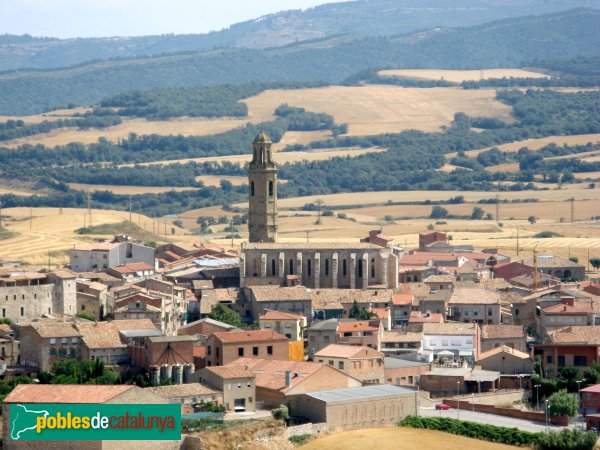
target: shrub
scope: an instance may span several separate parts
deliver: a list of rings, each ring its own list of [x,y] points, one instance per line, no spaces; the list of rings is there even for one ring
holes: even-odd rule
[[[552,415],[561,415],[566,414],[571,417],[577,416],[578,404],[577,397],[573,394],[569,394],[566,390],[562,390],[552,395],[548,398],[549,408],[549,413]]]
[[[562,237],[562,235],[551,231],[543,231],[533,235],[534,238],[545,238]]]
[[[314,436],[311,434],[302,434],[300,435],[292,436],[287,439],[295,446],[298,447],[302,445],[313,438]]]
[[[279,407],[272,410],[271,413],[274,419],[279,420],[285,420],[289,418],[289,412],[288,408],[284,405],[280,405]]]
[[[540,433],[537,444],[537,450],[592,450],[595,446],[597,437],[595,433],[591,432],[585,432],[578,429],[562,429],[560,432],[556,431],[551,431],[547,433]]]

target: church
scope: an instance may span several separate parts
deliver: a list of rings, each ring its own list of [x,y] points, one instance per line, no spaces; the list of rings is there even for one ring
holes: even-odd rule
[[[288,286],[299,285],[315,289],[331,288],[336,289],[392,289],[398,287],[398,258],[391,248],[364,242],[296,243],[281,243],[277,241],[278,222],[277,199],[277,166],[272,157],[272,141],[265,132],[261,131],[256,137],[253,143],[253,154],[248,171],[249,201],[249,242],[242,245],[240,265],[240,285],[244,287],[260,285]]]

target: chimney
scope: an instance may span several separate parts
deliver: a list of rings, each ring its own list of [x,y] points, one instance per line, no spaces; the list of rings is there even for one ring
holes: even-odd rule
[[[571,297],[566,297],[568,298],[563,298],[561,299],[563,304],[565,305],[574,306],[574,303],[575,299]],[[566,308],[565,309],[566,311]]]
[[[285,370],[285,387],[290,387],[291,383],[291,371],[287,370],[286,372]]]

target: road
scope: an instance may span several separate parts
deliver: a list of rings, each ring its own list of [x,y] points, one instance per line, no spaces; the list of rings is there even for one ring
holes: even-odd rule
[[[458,415],[461,420],[465,420],[499,426],[510,427],[515,427],[521,430],[531,432],[542,432],[546,431],[546,426],[542,423],[520,419],[471,411],[462,409],[458,410],[454,408],[447,410],[436,410],[432,407],[420,408],[419,415],[426,417],[447,417],[456,419]],[[563,427],[549,425],[549,430],[561,430]]]

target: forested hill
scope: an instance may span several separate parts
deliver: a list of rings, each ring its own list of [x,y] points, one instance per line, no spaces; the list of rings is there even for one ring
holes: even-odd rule
[[[52,71],[25,71],[0,74],[0,115],[29,114],[69,104],[81,105],[93,104],[106,97],[133,90],[143,90],[157,87],[184,86],[275,81],[316,81],[338,82],[351,75],[370,67],[423,68],[467,68],[516,67],[533,60],[551,60],[573,58],[579,56],[600,56],[600,10],[576,9],[554,14],[507,19],[467,28],[437,29],[421,33],[391,37],[335,37],[268,50],[228,49],[198,54],[172,55],[142,59],[107,61]]]
[[[284,11],[233,25],[227,29],[205,34],[148,36],[139,37],[75,39],[33,38],[29,36],[0,36],[0,71],[27,68],[47,69],[75,65],[94,60],[154,56],[167,53],[200,52],[226,47],[265,48],[285,45],[301,41],[324,38],[332,35],[352,33],[363,36],[386,36],[404,34],[435,27],[457,27],[472,26],[499,19],[536,14],[546,14],[578,7],[589,7],[600,8],[600,0],[475,0],[360,0],[327,4],[305,10]]]

